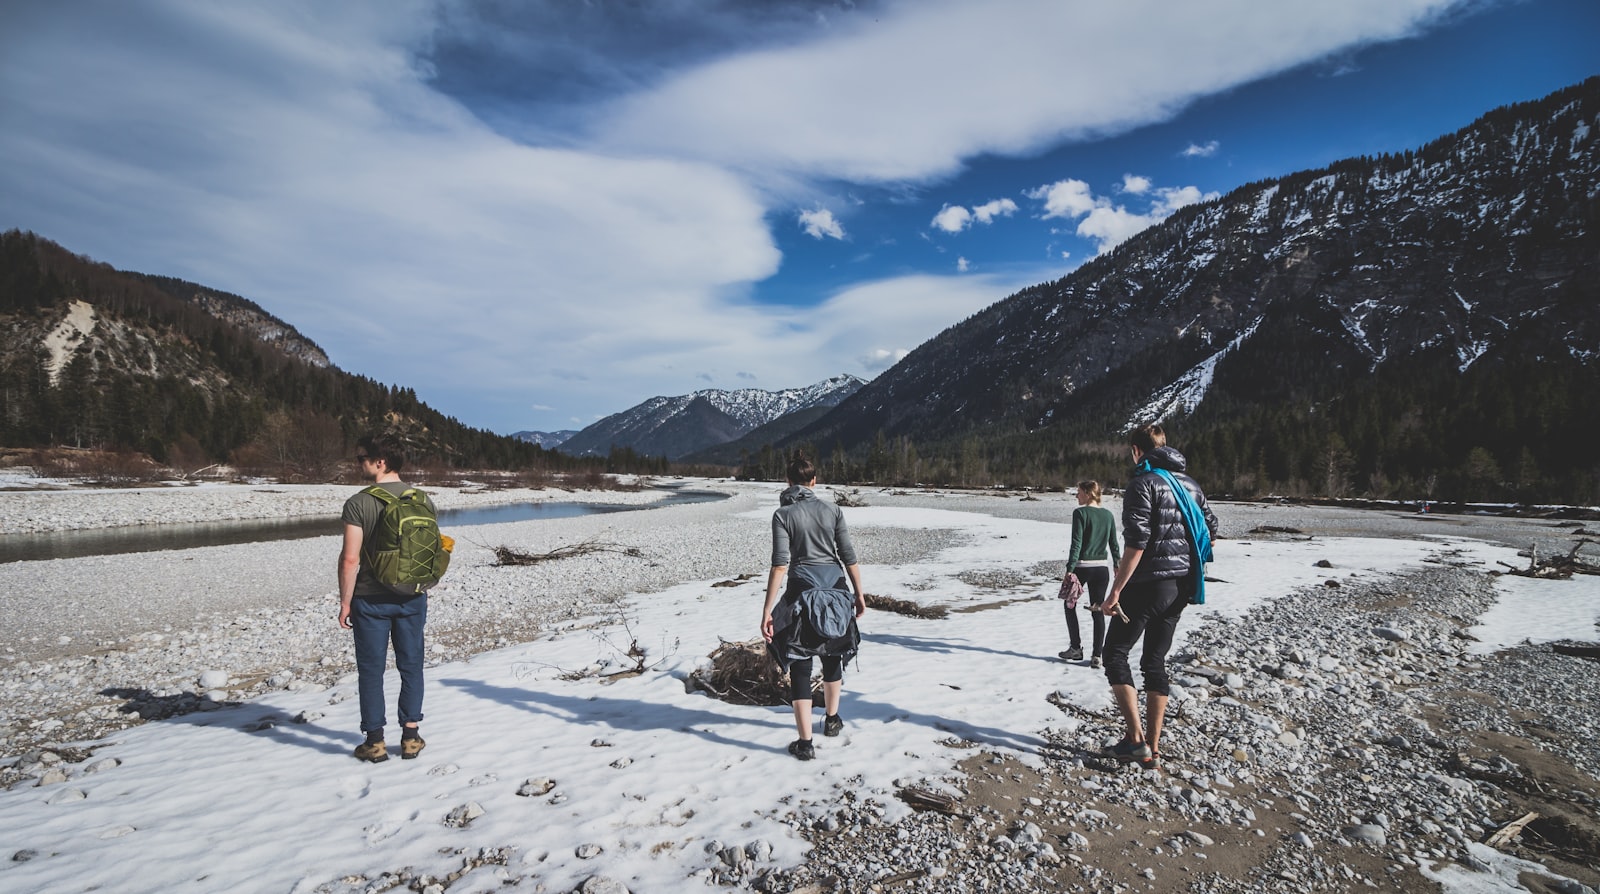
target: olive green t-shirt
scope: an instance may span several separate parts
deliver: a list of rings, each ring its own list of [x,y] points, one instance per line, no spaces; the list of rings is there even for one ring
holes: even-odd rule
[[[373,578],[368,566],[366,551],[370,544],[385,507],[383,501],[363,491],[357,493],[348,499],[344,505],[341,518],[345,524],[359,526],[363,532],[363,547],[360,566],[353,594],[358,597],[390,597],[396,594]],[[381,482],[377,485],[397,497],[411,487],[402,481]],[[437,511],[430,497],[419,490],[429,508]]]

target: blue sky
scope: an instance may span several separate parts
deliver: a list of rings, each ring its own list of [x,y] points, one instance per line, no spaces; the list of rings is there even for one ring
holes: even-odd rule
[[[1251,182],[1357,155],[1414,148],[1502,104],[1536,98],[1600,71],[1600,4],[1589,0],[1415,0],[1118,2],[868,2],[613,0],[205,3],[11,1],[0,9],[0,227],[30,230],[120,268],[180,277],[250,297],[318,342],[341,368],[411,387],[439,410],[492,431],[576,428],[653,396],[712,387],[793,388],[845,371],[870,379],[930,336],[1020,288],[1061,276],[1177,208]],[[423,369],[395,346],[426,336],[433,362]]]

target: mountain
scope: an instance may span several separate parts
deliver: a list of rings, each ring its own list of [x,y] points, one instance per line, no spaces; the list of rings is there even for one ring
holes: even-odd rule
[[[583,429],[562,445],[562,452],[575,456],[604,454],[615,448],[628,448],[640,454],[677,459],[732,440],[788,414],[817,407],[832,407],[856,392],[866,383],[855,376],[839,375],[804,388],[777,390],[746,389],[732,390],[709,389],[674,397],[657,396],[629,409],[607,417]]]
[[[513,433],[510,437],[538,445],[547,450],[554,449],[564,443],[577,433],[577,430],[561,430],[553,432],[531,431],[522,431]]]
[[[1600,354],[1600,77],[1539,100],[1500,109],[1415,151],[1358,158],[1241,187],[1219,199],[1186,208],[1059,280],[1025,289],[931,339],[788,443],[846,444],[858,454],[879,434],[949,458],[964,451],[986,469],[1037,473],[1071,464],[1122,474],[1099,446],[1138,421],[1165,420],[1228,487],[1390,491],[1476,486],[1479,492],[1558,494],[1600,482],[1600,475],[1570,453],[1595,432]]]
[[[405,438],[418,462],[506,469],[564,463],[535,445],[469,427],[425,405],[410,388],[385,385],[335,368],[323,350],[289,324],[243,297],[174,278],[115,270],[35,235],[13,230],[0,237],[0,447],[42,448],[63,446],[148,454],[159,463],[196,468],[223,461],[264,473],[324,480],[348,468],[349,444],[363,431],[386,430]]]

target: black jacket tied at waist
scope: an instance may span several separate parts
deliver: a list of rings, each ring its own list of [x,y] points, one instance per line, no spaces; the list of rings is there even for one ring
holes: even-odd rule
[[[856,599],[839,567],[832,565],[801,565],[790,567],[786,592],[773,611],[774,636],[769,645],[770,655],[785,668],[790,662],[816,656],[838,656],[848,663],[859,650],[860,636],[855,617]]]

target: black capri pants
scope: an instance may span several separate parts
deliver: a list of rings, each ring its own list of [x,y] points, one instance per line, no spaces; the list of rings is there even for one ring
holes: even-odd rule
[[[1135,685],[1128,659],[1132,646],[1142,638],[1143,644],[1140,665],[1147,693],[1170,695],[1170,680],[1166,667],[1166,656],[1171,647],[1177,625],[1189,600],[1179,595],[1179,578],[1170,578],[1125,585],[1118,604],[1129,619],[1126,623],[1114,615],[1110,619],[1103,656],[1107,680],[1113,685]]]
[[[788,668],[790,683],[790,701],[813,700],[811,677],[814,669],[814,663],[812,657],[790,661]],[[842,680],[844,662],[842,656],[825,656],[820,656],[822,663],[822,678],[824,682],[838,682]],[[804,589],[804,584],[795,577],[791,576],[784,596],[785,600],[797,600]],[[836,588],[845,588],[849,586],[847,578],[841,575],[835,584]]]

